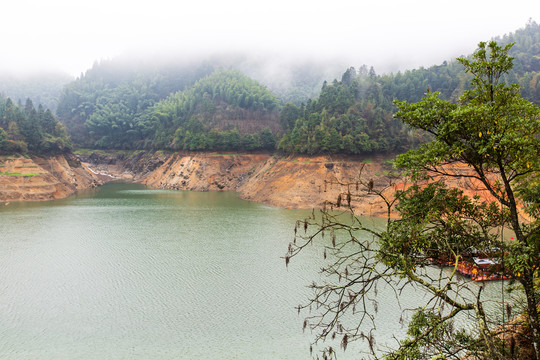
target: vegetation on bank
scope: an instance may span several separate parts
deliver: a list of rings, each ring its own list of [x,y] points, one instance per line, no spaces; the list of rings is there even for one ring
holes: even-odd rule
[[[40,174],[37,173],[27,173],[23,174],[19,172],[0,172],[0,176],[19,176],[30,177],[35,176]]]
[[[38,155],[53,155],[71,150],[71,142],[63,125],[55,118],[50,110],[46,110],[40,105],[37,110],[29,98],[23,108],[14,104],[11,99],[0,97],[0,154],[27,153]]]
[[[249,151],[265,149],[272,151],[275,147],[275,135],[279,130],[277,126],[279,100],[264,86],[235,70],[220,70],[202,79],[188,90],[174,94],[149,109],[141,117],[141,121],[148,125],[149,132],[153,134],[154,142],[153,146],[178,150],[245,150]]]
[[[137,120],[139,115],[157,102],[178,91],[183,90],[211,72],[211,67],[204,63],[200,64],[183,64],[176,66],[170,66],[166,64],[157,69],[152,66],[128,66],[122,62],[104,61],[96,64],[74,81],[66,85],[60,97],[57,112],[58,118],[66,127],[74,143],[79,147],[128,148],[133,146],[130,140],[134,134],[139,135]],[[104,131],[110,131],[109,138],[104,138]]]
[[[279,100],[263,86],[237,71],[222,70],[203,77],[207,70],[203,67],[196,75],[179,73],[175,90],[185,90],[169,92],[157,83],[151,86],[139,78],[139,83],[121,81],[119,86],[102,88],[101,82],[106,80],[93,73],[101,74],[97,65],[90,73],[66,88],[58,110],[58,116],[66,124],[75,142],[80,146],[107,149],[176,149],[199,150],[250,150],[274,148],[275,139],[269,135],[266,129],[275,128],[273,134],[277,131],[276,127],[279,107]],[[82,90],[86,84],[91,90]],[[198,81],[194,81],[198,76],[202,76]]]
[[[343,75],[340,81],[336,79],[330,84],[325,83],[318,98],[299,106],[289,103],[284,106],[280,114],[280,124],[286,132],[279,142],[278,149],[290,153],[344,153],[351,154],[393,152],[402,152],[415,147],[429,139],[424,131],[416,130],[394,117],[396,109],[393,103],[395,99],[408,102],[418,101],[429,91],[440,91],[441,98],[455,103],[461,94],[468,90],[471,77],[459,61],[444,62],[440,65],[386,75],[377,75],[374,69],[363,66],[358,69],[351,67]],[[517,83],[520,87],[522,96],[533,103],[540,104],[540,25],[530,21],[525,28],[496,40],[502,44],[515,43],[510,53],[514,58],[515,67],[500,79],[507,83]]]

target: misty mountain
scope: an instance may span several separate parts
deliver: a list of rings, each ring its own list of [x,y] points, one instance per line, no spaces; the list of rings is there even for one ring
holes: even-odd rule
[[[357,68],[334,64],[311,62],[292,63],[281,59],[223,53],[197,58],[131,59],[121,58],[98,62],[78,78],[65,86],[60,96],[57,114],[77,146],[109,148],[136,148],[204,150],[220,148],[249,149],[261,148],[261,130],[268,139],[272,137],[281,151],[305,153],[335,152],[355,154],[377,152],[398,152],[414,146],[423,141],[425,135],[412,132],[393,116],[393,100],[418,101],[426,91],[440,91],[442,97],[455,102],[467,87],[470,80],[457,61],[450,59],[439,65],[387,74],[377,74],[374,68],[363,65]],[[514,69],[506,76],[505,81],[520,84],[525,99],[540,104],[540,26],[531,20],[523,29],[494,39],[503,44],[513,42]],[[264,102],[269,99],[278,105],[256,107]],[[231,141],[219,140],[220,135],[232,136]],[[206,138],[212,132],[213,139]]]
[[[58,117],[67,128],[73,140],[78,146],[91,147],[109,147],[107,137],[98,142],[98,134],[102,137],[107,128],[95,124],[104,124],[103,117],[108,116],[111,123],[118,124],[109,129],[117,133],[123,131],[139,135],[146,132],[134,125],[147,109],[165,99],[171,94],[185,90],[218,69],[235,69],[265,85],[282,104],[289,101],[299,104],[308,100],[319,93],[326,76],[336,76],[343,70],[342,66],[311,62],[292,64],[277,60],[273,64],[270,59],[265,59],[239,54],[217,54],[207,57],[172,60],[171,58],[159,60],[119,58],[95,63],[93,67],[74,81],[66,85],[61,95],[57,113]],[[235,127],[242,133],[251,132],[249,122],[235,123],[234,116],[227,121],[230,126]],[[171,145],[150,140],[138,142],[146,147],[157,145],[167,148]],[[281,131],[275,115],[275,120],[265,125],[275,134]],[[115,142],[115,147],[133,147],[133,145]],[[260,123],[260,115],[245,115]],[[257,132],[262,129],[257,124],[253,131]],[[224,111],[217,111],[223,117]],[[216,128],[223,131],[223,125]],[[229,104],[237,108],[239,104]],[[166,129],[173,132],[177,129]]]
[[[92,147],[130,149],[220,150],[241,150],[274,149],[275,140],[267,141],[274,138],[274,134],[280,131],[278,116],[280,102],[265,86],[235,70],[218,70],[196,82],[186,90],[177,92],[137,113],[135,108],[130,108],[128,102],[120,106],[116,103],[103,104],[99,109],[91,114],[84,124],[88,132],[86,140]],[[133,116],[126,116],[127,112]]]
[[[65,84],[74,81],[72,77],[66,74],[60,73],[52,73],[28,75],[16,75],[5,73],[0,73],[0,95],[11,98],[17,104],[24,104],[29,97],[35,105],[42,105],[45,109],[49,109],[55,114],[60,95]]]
[[[540,105],[540,25],[530,19],[525,28],[518,30],[513,33],[507,34],[501,37],[494,38],[494,40],[502,44],[515,43],[510,52],[514,59],[514,69],[505,77],[504,81],[508,83],[519,83],[523,97],[536,104]]]
[[[409,102],[418,102],[427,91],[440,91],[443,99],[456,102],[469,85],[470,77],[456,60],[427,68],[423,68],[386,75],[376,75],[375,71],[364,66],[358,69],[351,67],[341,76],[341,81],[335,80],[330,84],[324,83],[320,96],[299,107],[289,103],[285,105],[280,115],[280,122],[288,130],[279,143],[278,148],[286,153],[346,153],[351,154],[393,152],[402,152],[418,145],[427,139],[423,132],[412,131],[398,119],[393,117],[395,110],[393,100],[405,100]],[[533,103],[540,104],[540,25],[530,21],[525,28],[495,40],[502,44],[514,43],[511,53],[514,57],[514,68],[503,81],[520,84],[523,96]]]
[[[84,74],[65,86],[62,92],[57,110],[57,116],[66,127],[75,144],[85,147],[95,147],[96,132],[108,130],[127,132],[133,130],[133,121],[148,108],[173,93],[183,90],[213,71],[213,67],[204,62],[192,63],[188,62],[175,64],[152,64],[110,60],[97,63]],[[110,128],[99,129],[95,127],[91,130],[87,125],[91,121],[109,115],[109,122],[115,125]]]

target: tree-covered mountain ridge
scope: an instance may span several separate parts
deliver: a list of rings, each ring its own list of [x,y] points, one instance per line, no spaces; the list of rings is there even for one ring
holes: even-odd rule
[[[340,79],[322,85],[319,96],[305,102],[295,102],[273,95],[269,88],[230,67],[219,67],[216,62],[204,61],[159,67],[143,72],[136,68],[125,69],[113,61],[94,64],[93,68],[63,89],[57,112],[58,118],[66,127],[76,146],[107,149],[242,150],[277,149],[286,153],[314,154],[325,153],[364,154],[401,152],[425,141],[425,133],[413,131],[393,116],[395,109],[393,100],[417,101],[428,91],[440,91],[443,98],[454,101],[466,90],[469,80],[458,61],[446,61],[439,65],[396,73],[378,75],[372,67],[348,68]],[[536,104],[540,104],[540,26],[531,20],[525,27],[495,40],[502,44],[513,42],[514,70],[506,76],[505,81],[519,84],[524,97]]]
[[[256,150],[263,149],[272,150],[275,145],[274,135],[280,132],[278,117],[280,102],[266,87],[236,70],[219,70],[196,82],[194,86],[185,91],[176,93],[157,103],[146,111],[141,118],[156,135],[162,145],[172,147],[178,150]],[[173,136],[169,129],[176,129]]]
[[[280,115],[282,126],[287,129],[278,146],[283,152],[315,154],[320,153],[344,153],[348,154],[402,152],[415,147],[426,140],[426,133],[413,130],[394,117],[395,110],[394,101],[419,101],[426,92],[440,91],[443,99],[455,102],[467,88],[471,78],[465,72],[463,67],[458,61],[446,61],[439,65],[390,74],[377,75],[374,69],[363,66],[358,69],[352,67],[346,70],[339,82],[336,78],[331,84],[324,83],[319,97],[300,106],[289,103],[284,106]],[[493,39],[503,45],[514,42],[511,53],[514,58],[514,69],[503,78],[504,82],[519,84],[524,98],[536,104],[540,104],[540,25],[530,20],[526,27],[508,35]]]

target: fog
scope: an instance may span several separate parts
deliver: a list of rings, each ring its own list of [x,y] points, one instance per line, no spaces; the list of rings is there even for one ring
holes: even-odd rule
[[[19,0],[2,3],[0,72],[16,74],[45,71],[60,71],[76,76],[92,66],[95,61],[119,57],[157,59],[171,57],[191,59],[209,54],[230,53],[248,54],[248,58],[268,61],[269,74],[278,73],[281,65],[293,62],[331,63],[342,66],[374,66],[378,73],[428,66],[472,52],[478,42],[514,31],[525,26],[529,19],[540,21],[540,0],[515,0],[511,2],[496,0],[458,0],[450,2],[427,0],[337,0],[331,1],[309,0],[276,0],[265,2],[238,0],[221,1],[213,0],[182,1],[166,0],[94,0],[90,1],[68,0]]]

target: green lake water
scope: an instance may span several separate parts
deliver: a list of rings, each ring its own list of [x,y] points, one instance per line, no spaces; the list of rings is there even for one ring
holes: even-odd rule
[[[317,278],[322,259],[322,248],[310,247],[286,268],[283,257],[293,236],[294,222],[309,215],[306,211],[279,209],[240,200],[235,193],[205,193],[153,190],[132,184],[109,184],[96,191],[63,200],[41,203],[13,203],[0,206],[0,359],[310,359],[309,346],[314,334],[302,332],[303,315],[298,315],[294,307],[305,302],[311,292],[305,287]],[[379,311],[383,339],[405,331],[398,322],[400,311],[391,295],[386,298],[381,288]],[[340,355],[340,359],[356,359],[363,345],[359,344]],[[401,307],[414,306],[422,295],[409,293]]]

